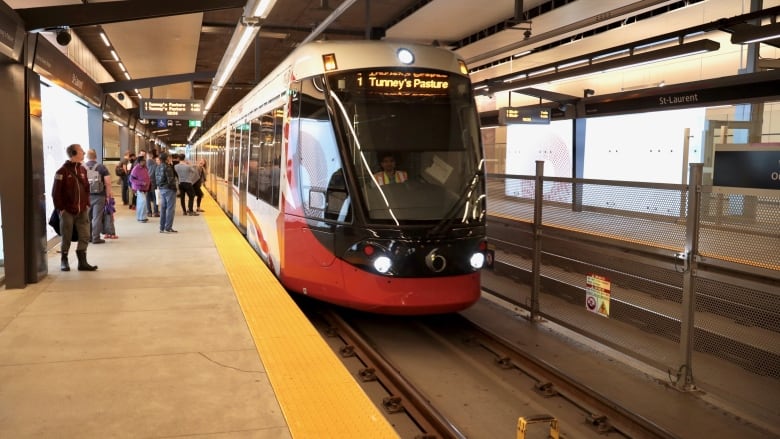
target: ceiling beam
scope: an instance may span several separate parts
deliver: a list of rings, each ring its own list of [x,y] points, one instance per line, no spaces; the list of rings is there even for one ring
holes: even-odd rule
[[[143,88],[148,88],[178,83],[189,82],[199,80],[212,80],[216,73],[212,71],[210,72],[197,72],[191,73],[170,75],[121,81],[106,83],[100,83],[99,85],[105,93],[110,93]]]
[[[234,8],[243,8],[247,0],[133,0],[131,1],[118,1],[103,3],[95,3],[18,9],[14,10],[23,19],[27,32],[66,26],[71,27],[94,25],[179,15]]]

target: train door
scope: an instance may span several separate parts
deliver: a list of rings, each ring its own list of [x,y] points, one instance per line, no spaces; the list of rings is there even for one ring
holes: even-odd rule
[[[248,175],[250,138],[250,123],[241,123],[236,128],[236,136],[238,139],[238,172],[234,179],[237,189],[234,193],[234,223],[236,223],[243,234],[246,234],[247,228],[247,181]]]
[[[225,210],[229,217],[235,221],[234,216],[234,212],[237,207],[235,203],[235,198],[234,193],[237,193],[237,185],[239,160],[238,153],[238,145],[241,139],[236,136],[236,126],[230,126],[227,131],[226,162],[226,187]]]
[[[229,198],[228,199],[227,180],[227,159],[229,152],[229,144],[230,136],[225,132],[219,132],[216,143],[217,145],[214,170],[216,178],[215,179],[217,199],[220,206],[224,211],[228,210],[227,205]]]

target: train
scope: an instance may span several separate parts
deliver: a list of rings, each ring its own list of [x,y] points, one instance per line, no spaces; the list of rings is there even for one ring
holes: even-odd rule
[[[205,160],[207,172],[206,188],[287,290],[344,307],[380,314],[415,315],[455,312],[473,305],[480,297],[480,274],[487,252],[484,154],[477,111],[466,64],[449,50],[433,46],[367,40],[363,41],[316,41],[300,46],[190,146],[190,158]],[[396,169],[381,169],[381,160],[395,161]]]

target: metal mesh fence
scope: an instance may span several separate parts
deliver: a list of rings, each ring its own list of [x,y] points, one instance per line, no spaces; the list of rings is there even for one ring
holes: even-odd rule
[[[712,187],[703,187],[702,192],[701,227],[699,239],[699,252],[704,256],[779,271],[780,266],[780,197],[766,197],[748,196],[735,193],[713,193]]]
[[[654,364],[675,370],[680,363],[681,329],[688,318],[684,309],[684,295],[696,293],[692,348],[706,356],[737,365],[753,373],[780,379],[780,202],[780,198],[747,196],[713,191],[711,186],[702,186],[696,227],[689,223],[688,186],[555,178],[542,178],[541,224],[534,225],[535,181],[533,176],[490,175],[488,181],[489,216],[524,224],[514,232],[500,230],[501,241],[527,250],[520,256],[508,253],[496,254],[496,260],[527,274],[513,276],[530,284],[534,227],[540,231],[540,274],[542,278],[538,301],[540,313]],[[594,274],[609,280],[609,314],[598,316],[586,309],[588,292],[587,279]],[[709,360],[699,369],[716,376],[726,370]],[[516,294],[519,306],[531,307],[533,291]],[[685,277],[694,278],[695,291],[685,291]],[[707,262],[693,271],[689,268],[700,255]],[[691,239],[698,245],[698,254],[687,254]],[[690,230],[698,230],[698,236],[687,236]]]

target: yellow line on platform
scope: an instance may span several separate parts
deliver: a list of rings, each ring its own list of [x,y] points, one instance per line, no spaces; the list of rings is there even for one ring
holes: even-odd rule
[[[348,371],[247,242],[207,193],[203,201],[205,211],[204,216],[231,282],[262,362],[286,419],[293,438],[398,438],[397,434]]]

